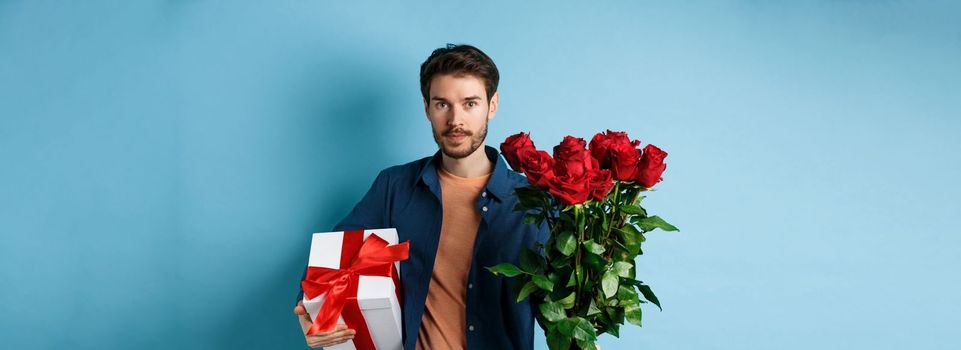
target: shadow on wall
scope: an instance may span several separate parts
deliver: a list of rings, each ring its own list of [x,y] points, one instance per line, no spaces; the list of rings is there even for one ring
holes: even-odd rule
[[[380,72],[375,64],[364,64],[364,57],[323,57],[307,66],[307,73],[294,77],[284,97],[289,113],[277,117],[288,119],[290,137],[299,139],[302,148],[292,162],[296,168],[290,171],[303,173],[302,187],[310,193],[297,197],[308,210],[296,218],[294,233],[284,233],[284,244],[277,247],[286,251],[273,253],[276,263],[267,280],[244,291],[246,295],[237,299],[242,302],[231,315],[224,315],[224,327],[215,343],[221,348],[256,349],[305,347],[304,339],[292,311],[306,259],[310,232],[329,231],[353,206],[367,190],[379,170],[391,165],[394,149],[389,141],[395,126],[389,106],[394,105],[390,91],[411,86],[388,74]]]

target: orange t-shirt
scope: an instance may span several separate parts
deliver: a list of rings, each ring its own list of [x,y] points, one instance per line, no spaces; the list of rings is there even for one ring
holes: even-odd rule
[[[466,310],[465,303],[467,279],[472,258],[474,244],[481,217],[476,206],[477,199],[489,179],[490,174],[478,177],[465,178],[454,175],[439,167],[438,174],[441,187],[442,207],[443,215],[439,241],[422,320],[416,344],[416,349],[466,349]]]

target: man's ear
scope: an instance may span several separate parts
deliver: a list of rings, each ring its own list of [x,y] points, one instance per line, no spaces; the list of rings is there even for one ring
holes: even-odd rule
[[[498,108],[499,98],[499,92],[495,91],[491,98],[490,103],[489,113],[488,116],[488,120],[490,120],[494,118]]]
[[[429,105],[427,100],[424,100],[424,108],[425,116],[428,120],[428,121],[430,120],[429,111]]]

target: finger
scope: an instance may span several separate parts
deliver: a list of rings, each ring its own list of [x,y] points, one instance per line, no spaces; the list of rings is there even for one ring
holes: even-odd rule
[[[340,332],[333,331],[331,332],[320,333],[316,334],[307,336],[308,341],[323,342],[328,342],[340,336]]]
[[[315,338],[313,339],[308,339],[307,343],[309,344],[307,345],[318,346],[328,346],[333,343],[334,338]]]
[[[295,306],[293,310],[295,314],[301,315],[305,315],[307,314],[306,310],[302,305],[298,304],[299,305]]]
[[[337,324],[334,329],[328,332],[323,332],[311,335],[305,335],[308,341],[314,340],[315,341],[328,341],[331,339],[347,335],[352,335],[356,334],[356,331],[352,329],[348,329],[345,324]]]
[[[353,339],[356,336],[352,333],[348,333],[338,338],[337,343],[341,343],[346,342]]]
[[[356,334],[356,331],[352,329],[346,329],[346,328],[341,330],[334,332],[336,333],[331,334],[331,338],[352,337]]]
[[[337,324],[334,329],[331,330],[326,332],[317,333],[311,336],[325,336],[330,335],[336,332],[341,331],[348,330],[347,326],[344,324]]]
[[[326,347],[339,344],[347,341],[353,338],[350,337],[336,337],[320,340],[312,341],[306,344],[314,346]]]
[[[314,348],[321,347],[324,343],[320,341],[308,339],[306,344],[312,348]]]
[[[344,337],[339,337],[328,342],[322,345],[322,346],[326,347],[339,344],[344,343],[354,338],[352,337],[354,336],[346,336]]]
[[[319,334],[310,337],[316,337],[315,340],[322,342],[328,342],[333,341],[340,338],[348,337],[352,337],[355,332],[348,330],[344,329],[344,330],[335,331],[327,333]]]

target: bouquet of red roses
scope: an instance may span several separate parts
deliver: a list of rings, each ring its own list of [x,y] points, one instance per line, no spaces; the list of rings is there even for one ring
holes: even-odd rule
[[[667,153],[652,144],[639,150],[640,141],[631,141],[626,133],[609,131],[595,135],[588,146],[584,139],[567,136],[553,150],[553,156],[536,148],[526,132],[510,136],[500,146],[503,155],[513,169],[526,175],[531,186],[515,189],[520,202],[515,209],[526,211],[524,222],[530,224],[548,223],[551,233],[545,245],[523,250],[519,258],[520,266],[506,263],[487,268],[493,273],[520,278],[516,292],[518,302],[530,297],[539,310],[535,318],[545,331],[548,344],[551,350],[575,348],[593,349],[597,336],[606,332],[618,337],[619,327],[625,320],[636,325],[641,325],[641,304],[649,301],[660,308],[660,303],[650,287],[635,277],[635,258],[642,253],[641,245],[645,240],[645,234],[657,228],[677,232],[677,228],[655,215],[650,215],[639,204],[646,197],[641,195],[662,180]]]

